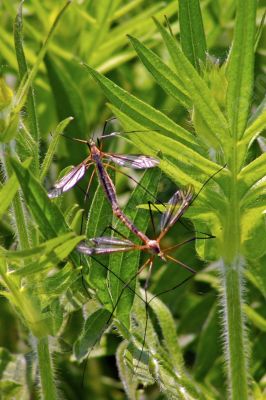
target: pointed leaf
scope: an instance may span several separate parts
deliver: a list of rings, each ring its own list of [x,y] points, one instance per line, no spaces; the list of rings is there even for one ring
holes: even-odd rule
[[[201,67],[200,62],[204,65],[206,60],[207,51],[206,40],[203,25],[199,1],[197,0],[181,0],[179,3],[179,12],[180,34],[180,38],[182,49],[184,53],[188,59],[196,69],[199,73],[201,71]]]
[[[254,64],[255,23],[256,11],[256,2],[252,0],[237,0],[237,11],[236,20],[233,43],[229,58],[227,69],[228,86],[227,93],[227,112],[232,136],[235,137],[241,138],[246,127],[250,106],[251,99],[253,88]]]
[[[20,162],[14,159],[11,159],[12,166],[20,183],[24,196],[41,232],[45,238],[52,238],[61,233],[65,233],[70,231],[61,212],[55,204],[48,198],[47,194],[41,185],[28,169],[24,167]]]
[[[10,179],[1,187],[0,192],[0,220],[4,214],[5,214],[7,210],[14,198],[19,188],[19,184],[16,176],[15,174],[10,177]],[[31,162],[31,160],[26,160],[23,164],[24,168],[28,168]]]
[[[200,76],[182,52],[175,39],[155,20],[158,29],[163,38],[176,69],[178,75],[183,81],[185,85],[185,89],[190,93],[190,97],[193,104],[199,114],[216,141],[217,150],[220,150],[227,145],[228,137],[227,139],[228,129],[227,122],[204,80]]]
[[[53,133],[51,142],[50,143],[46,154],[42,164],[41,170],[40,181],[43,181],[49,169],[53,159],[59,139],[61,134],[67,126],[73,119],[73,117],[68,117],[59,123]]]
[[[99,83],[108,99],[119,109],[122,107],[123,112],[142,125],[147,129],[154,130],[159,130],[166,136],[172,137],[191,148],[200,149],[194,136],[189,132],[184,129],[162,113],[130,94],[107,78],[85,64],[84,65],[95,80]]]
[[[244,133],[243,138],[242,140],[246,143],[250,145],[261,132],[265,129],[266,123],[266,95],[254,114],[251,117],[248,122],[248,124],[247,128]]]
[[[242,197],[246,194],[248,194],[248,190],[254,185],[259,183],[261,179],[265,179],[265,169],[266,157],[266,153],[263,153],[258,157],[243,168],[242,169],[238,175],[239,185],[239,196]]]
[[[108,325],[108,322],[111,316],[110,312],[105,309],[99,309],[93,313],[89,316],[85,322],[82,332],[80,336],[74,345],[74,355],[77,361],[82,362],[86,358],[97,343],[104,332]]]
[[[13,109],[13,113],[16,114],[19,112],[25,103],[27,96],[29,90],[38,70],[39,66],[42,61],[44,57],[54,32],[60,20],[71,1],[68,0],[59,12],[54,21],[43,45],[40,51],[36,61],[33,67],[28,76],[24,75],[23,79],[22,79],[18,89],[14,100]]]
[[[128,35],[129,38],[142,62],[154,77],[155,81],[159,84],[166,93],[172,97],[179,103],[188,109],[191,107],[190,95],[187,90],[181,78],[170,68],[152,51],[143,45],[132,37]]]
[[[88,217],[87,222],[86,231],[86,235],[88,239],[102,235],[104,230],[110,225],[112,225],[113,213],[110,204],[106,198],[105,194],[101,185],[98,185],[97,189],[93,198]],[[112,304],[109,292],[106,288],[107,283],[106,280],[107,274],[107,270],[102,266],[104,265],[108,267],[109,263],[109,255],[102,255],[100,260],[101,264],[98,263],[97,260],[93,259],[90,260],[90,265],[89,280],[93,287],[96,289],[98,297],[105,306],[111,310],[112,308]],[[115,176],[111,171],[110,175],[111,179]]]

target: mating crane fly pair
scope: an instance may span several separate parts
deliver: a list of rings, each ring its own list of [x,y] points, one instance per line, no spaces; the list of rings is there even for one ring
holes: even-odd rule
[[[171,261],[177,264],[191,273],[190,278],[196,271],[181,261],[169,255],[169,252],[180,247],[185,244],[197,239],[206,239],[214,237],[205,233],[206,237],[199,238],[195,236],[175,245],[161,250],[161,242],[164,237],[173,226],[182,216],[199,194],[203,188],[222,168],[206,180],[199,192],[194,196],[193,186],[189,185],[182,190],[177,190],[165,206],[165,209],[161,216],[160,225],[160,232],[156,239],[150,239],[147,235],[137,228],[134,224],[124,213],[121,209],[118,202],[115,187],[106,169],[113,168],[110,164],[105,164],[105,160],[113,162],[120,166],[138,169],[145,169],[154,167],[158,165],[159,161],[153,157],[141,155],[123,155],[103,152],[96,144],[93,139],[88,141],[77,139],[72,139],[79,142],[87,144],[90,150],[90,155],[81,163],[73,168],[54,185],[54,187],[48,194],[50,198],[56,197],[69,190],[79,182],[84,176],[89,167],[94,164],[95,168],[91,175],[86,193],[88,192],[93,176],[97,171],[98,178],[107,199],[111,205],[113,213],[133,234],[141,240],[142,244],[136,244],[132,241],[124,237],[119,238],[103,236],[92,238],[86,242],[82,242],[76,247],[79,252],[94,258],[94,255],[107,254],[118,252],[143,251],[149,254],[149,257],[129,281],[125,282],[114,274],[124,284],[116,300],[110,317],[107,322],[108,325],[116,309],[125,289],[128,288],[139,297],[130,286],[131,282],[148,266],[148,273],[145,284],[145,301],[141,298],[145,303],[146,313],[146,320],[144,338],[146,334],[148,316],[147,311],[148,302],[147,299],[147,289],[153,266],[155,257],[159,257],[164,261]],[[153,296],[156,297],[168,291],[168,290]],[[115,133],[102,137],[115,136]],[[141,351],[141,355],[144,348],[145,338]],[[109,270],[109,269],[100,262],[98,263]],[[171,290],[181,285],[180,284],[170,289]],[[114,229],[115,233],[120,233]]]
[[[182,262],[166,254],[169,251],[180,246],[179,244],[163,251],[160,249],[160,242],[170,229],[180,218],[191,203],[193,199],[193,187],[189,186],[183,190],[177,190],[168,203],[166,210],[162,215],[161,222],[161,231],[157,239],[151,239],[134,225],[132,221],[125,215],[119,206],[114,185],[105,168],[111,166],[101,161],[106,159],[124,167],[129,167],[137,169],[145,169],[154,167],[159,164],[159,161],[153,157],[141,155],[126,155],[103,152],[91,138],[89,141],[72,138],[76,141],[87,144],[90,150],[90,154],[83,162],[76,166],[55,184],[54,187],[47,195],[51,198],[56,197],[69,190],[78,183],[79,180],[83,178],[90,165],[95,164],[95,168],[91,176],[90,181],[97,170],[98,177],[107,198],[111,205],[114,215],[126,225],[130,231],[138,237],[144,243],[138,246],[128,239],[109,237],[105,237],[91,238],[88,244],[82,242],[77,248],[78,251],[87,255],[102,254],[117,252],[125,252],[135,250],[145,251],[151,254],[150,257],[141,268],[139,272],[150,263],[150,270],[152,269],[154,257],[159,256],[163,261],[169,260],[173,261],[194,274],[194,270]],[[103,136],[103,137],[114,136],[114,132],[113,134]]]

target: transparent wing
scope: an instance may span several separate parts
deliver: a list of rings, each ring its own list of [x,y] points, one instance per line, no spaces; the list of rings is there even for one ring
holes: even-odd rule
[[[149,156],[141,155],[122,155],[105,153],[104,156],[118,165],[135,169],[145,169],[152,168],[158,165],[160,161],[155,158]]]
[[[125,239],[121,239],[108,237],[99,237],[90,239],[87,243],[83,242],[79,244],[76,248],[81,253],[88,255],[99,254],[103,254],[133,250],[135,249],[135,244],[129,240]]]
[[[190,185],[185,188],[186,189],[176,191],[170,199],[166,205],[166,210],[163,214],[161,218],[161,224],[160,222],[161,231],[167,230],[174,225],[176,221],[180,218],[191,203],[193,199],[194,192],[194,188]]]
[[[88,166],[87,167],[85,163],[82,163],[77,166],[72,168],[68,173],[57,182],[54,184],[54,188],[50,191],[48,193],[48,197],[50,198],[54,198],[71,189],[84,175]]]

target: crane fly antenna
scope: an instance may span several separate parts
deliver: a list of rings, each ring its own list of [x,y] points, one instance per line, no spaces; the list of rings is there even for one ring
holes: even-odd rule
[[[149,209],[150,221],[151,219],[152,227],[154,236],[155,238],[156,233],[155,222],[154,224],[154,219],[151,207],[151,203],[152,202],[148,201]]]
[[[117,136],[124,138],[123,137],[124,134],[139,133],[152,132],[157,131],[161,131],[158,129],[154,129],[150,130],[138,130],[122,131],[123,132],[117,131],[111,132],[110,134],[104,135],[101,138],[103,139],[112,137]]]
[[[218,170],[212,175],[207,178],[205,182],[204,182],[199,190],[195,196],[192,200],[191,204],[190,205],[194,203],[194,202],[197,198],[204,188],[209,182],[211,180],[224,169],[226,168],[227,164],[227,163],[225,164]]]

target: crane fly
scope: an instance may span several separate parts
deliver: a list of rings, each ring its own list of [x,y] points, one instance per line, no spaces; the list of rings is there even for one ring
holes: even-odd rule
[[[194,188],[190,185],[185,188],[177,190],[165,206],[165,211],[162,213],[160,221],[160,232],[156,239],[149,239],[144,233],[139,231],[137,236],[141,238],[144,243],[139,245],[128,239],[115,237],[97,237],[90,239],[87,243],[82,242],[77,247],[78,251],[95,259],[94,255],[109,254],[119,252],[142,251],[148,254],[148,258],[134,275],[127,283],[123,284],[120,292],[114,300],[112,312],[106,323],[107,327],[114,315],[125,290],[129,289],[134,294],[144,302],[145,306],[146,317],[144,331],[144,339],[142,344],[137,366],[138,367],[144,349],[146,337],[146,332],[148,321],[148,307],[153,298],[168,291],[159,293],[148,301],[147,294],[148,284],[154,264],[155,259],[158,255],[164,261],[171,261],[179,265],[183,268],[189,271],[191,275],[181,283],[168,290],[173,290],[192,277],[196,272],[195,270],[184,263],[168,254],[170,252],[190,242],[194,241],[196,237],[188,239],[166,249],[162,249],[161,244],[162,240],[168,232],[182,216],[191,204],[194,197]],[[130,285],[145,268],[148,268],[148,274],[146,279],[144,288],[145,292],[145,299],[135,292]],[[134,227],[134,233],[139,230],[131,223]],[[207,239],[202,237],[201,239]]]
[[[147,308],[152,299],[177,288],[180,284],[176,285],[170,289],[162,292],[151,298],[151,300],[147,301],[147,287],[154,264],[154,260],[158,256],[164,261],[170,261],[177,264],[191,273],[190,277],[184,280],[181,284],[185,282],[193,276],[196,272],[195,270],[183,262],[173,257],[168,253],[184,245],[197,239],[211,239],[216,237],[205,233],[206,237],[193,237],[163,250],[160,243],[168,232],[183,215],[191,204],[196,199],[203,188],[209,181],[225,167],[224,166],[205,181],[199,192],[195,196],[193,186],[189,185],[183,189],[177,190],[165,206],[165,211],[162,213],[160,223],[160,232],[156,239],[151,239],[136,227],[122,211],[118,205],[114,186],[106,170],[101,174],[102,184],[107,197],[111,204],[115,215],[126,225],[131,232],[141,239],[142,244],[136,244],[132,241],[126,238],[109,237],[103,236],[92,238],[87,242],[80,243],[77,247],[78,251],[93,258],[95,255],[108,254],[119,252],[142,251],[148,253],[148,258],[133,277],[123,286],[121,291],[114,303],[113,311],[107,322],[107,325],[113,316],[124,291],[127,288],[133,291],[130,285],[137,276],[146,268],[148,268],[148,273],[144,288],[146,300],[142,299],[145,303],[147,317],[145,327],[145,333],[148,320]],[[141,355],[144,348],[145,339],[142,346]]]
[[[105,167],[115,168],[106,163],[111,161],[111,162],[123,167],[132,168],[138,170],[152,168],[159,164],[159,160],[150,156],[140,155],[136,155],[120,154],[103,152],[100,147],[98,147],[93,139],[88,140],[83,140],[75,138],[70,138],[73,140],[87,145],[90,151],[90,155],[78,165],[74,167],[58,181],[54,185],[54,186],[48,193],[48,197],[53,198],[57,197],[73,188],[84,176],[90,167],[94,164],[98,166],[99,162]],[[88,191],[92,178],[95,173],[95,169],[91,176],[90,182],[87,191]],[[103,136],[104,137],[115,136],[115,133]]]
[[[121,210],[116,210],[116,214],[123,223],[138,237],[142,240],[143,244],[136,244],[129,239],[103,236],[92,238],[87,242],[82,242],[77,246],[77,250],[82,253],[90,256],[100,254],[108,254],[118,252],[141,251],[148,253],[150,257],[140,269],[139,273],[149,264],[153,264],[154,258],[158,255],[163,261],[170,260],[180,265],[184,268],[195,274],[194,270],[182,262],[174,258],[167,254],[170,250],[173,250],[185,243],[183,242],[164,250],[160,246],[161,241],[171,228],[181,217],[190,205],[193,199],[194,191],[192,185],[190,185],[185,188],[177,190],[166,204],[166,209],[162,214],[160,224],[160,233],[156,239],[151,239],[138,229]],[[112,206],[113,208],[117,207],[117,202],[112,199]],[[110,196],[111,190],[107,193]]]

